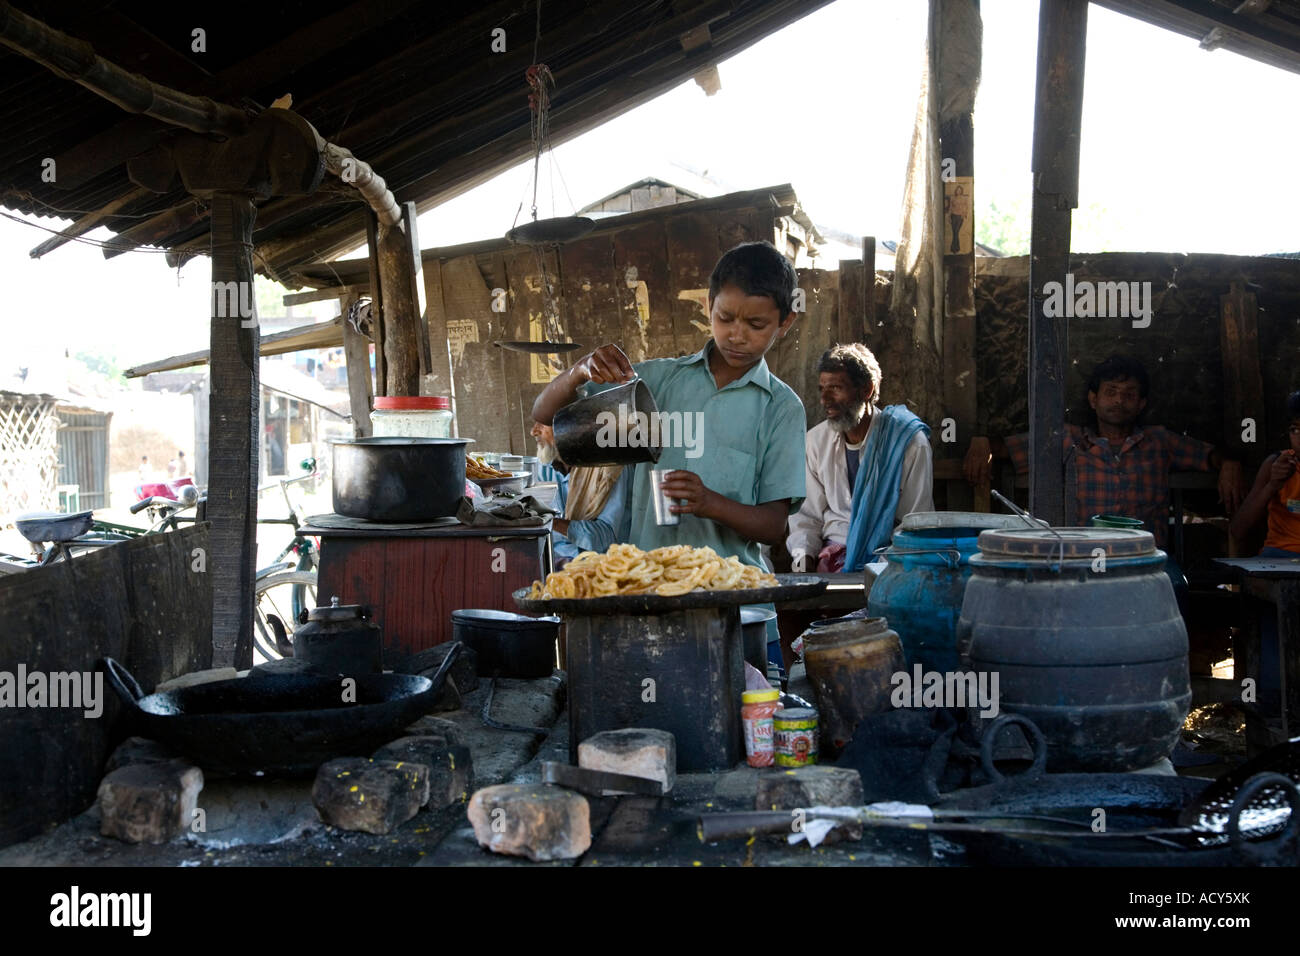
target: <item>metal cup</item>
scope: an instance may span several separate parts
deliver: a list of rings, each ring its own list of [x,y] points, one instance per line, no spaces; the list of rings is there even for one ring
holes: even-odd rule
[[[668,473],[674,469],[651,469],[651,475],[652,497],[656,524],[662,526],[680,525],[680,515],[669,510],[670,506],[675,503],[682,503],[677,499],[670,499],[663,494],[662,485]]]

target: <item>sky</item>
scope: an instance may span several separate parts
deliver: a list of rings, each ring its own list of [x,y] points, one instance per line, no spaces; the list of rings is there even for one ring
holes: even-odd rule
[[[852,234],[896,239],[922,60],[926,5],[922,0],[838,0],[719,64],[722,90],[710,98],[692,81],[555,149],[543,162],[540,215],[564,215],[635,180],[654,175],[671,181],[675,164],[706,173],[731,191],[790,182],[815,222]],[[1170,251],[1248,254],[1300,250],[1300,193],[1291,184],[1292,165],[1300,154],[1300,124],[1288,122],[1282,104],[1300,104],[1300,77],[1222,50],[1202,51],[1194,41],[1095,6],[1090,7],[1082,137],[1080,199],[1072,246],[1075,251]],[[0,217],[0,272],[9,299],[0,313],[0,333],[33,358],[83,350],[112,357],[123,367],[207,346],[209,270],[206,256],[172,271],[160,254],[143,251],[105,260],[98,248],[71,242],[39,261],[26,254],[49,234]],[[1030,205],[1030,160],[1038,6],[1035,0],[981,0],[985,37],[983,75],[975,112],[977,209],[993,198],[1001,208]],[[530,162],[420,216],[419,233],[424,248],[500,236],[510,227],[529,186]]]

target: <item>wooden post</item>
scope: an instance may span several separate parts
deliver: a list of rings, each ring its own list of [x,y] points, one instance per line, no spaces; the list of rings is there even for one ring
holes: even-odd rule
[[[387,364],[384,350],[385,336],[385,325],[383,303],[383,288],[380,280],[378,232],[378,222],[372,211],[366,210],[364,214],[367,234],[372,323],[372,336],[375,349],[375,372],[374,395],[389,395],[387,384]]]
[[[975,253],[973,240],[970,247],[952,255],[949,247],[945,247],[944,360],[944,407],[955,422],[957,435],[962,437],[962,445],[976,433],[977,399],[977,375],[975,357],[976,336],[975,283]],[[963,186],[970,217],[974,217],[973,127],[971,114],[966,113],[945,122],[940,126],[941,154],[944,161],[953,160],[958,187]],[[945,193],[953,192],[954,183],[944,182]],[[960,446],[951,446],[952,453]]]
[[[254,296],[247,298],[251,316],[228,316],[227,304],[214,291],[210,341],[210,426],[208,517],[211,522],[211,552],[207,557],[207,573],[212,576],[212,612],[213,666],[251,667],[252,660],[253,609],[257,527],[257,483],[259,460],[259,335]],[[234,282],[237,290],[253,289],[252,237],[255,209],[252,194],[218,191],[211,197],[211,251],[213,284]]]
[[[1255,421],[1256,443],[1262,441],[1271,409],[1265,408],[1263,385],[1260,364],[1256,296],[1246,290],[1240,279],[1231,281],[1230,292],[1220,297],[1221,319],[1221,347],[1225,386],[1224,419],[1224,449],[1244,459],[1248,458],[1246,444],[1242,441],[1243,419],[1250,418]],[[1248,456],[1256,462],[1262,457],[1258,454]]]
[[[839,260],[837,274],[838,285],[837,314],[836,329],[831,341],[842,343],[856,342],[861,340],[862,297],[864,293],[864,272],[862,262],[854,260]]]
[[[875,305],[876,265],[876,239],[872,235],[862,239],[862,258],[864,270],[864,285],[862,301],[863,311],[861,324],[862,330],[862,341],[869,342],[876,329]]]
[[[1030,512],[1053,525],[1061,525],[1077,510],[1073,502],[1066,503],[1062,450],[1064,439],[1065,377],[1068,331],[1065,318],[1049,318],[1044,314],[1045,285],[1050,282],[1064,283],[1068,271],[1072,209],[1077,206],[1080,131],[1083,91],[1088,0],[1041,0],[1040,11],[1032,170],[1033,174],[1028,375],[1031,416],[1029,436],[1030,482]]]
[[[421,259],[415,236],[415,210],[413,202],[404,206],[402,222],[394,226],[378,225],[379,278],[383,296],[384,351],[387,369],[387,395],[419,395],[420,376],[429,368],[427,338],[422,343],[423,283],[419,270]]]
[[[370,437],[373,433],[370,415],[374,389],[370,361],[370,340],[354,329],[348,319],[349,311],[360,297],[352,292],[339,299],[343,324],[344,347],[351,415],[353,420],[354,437]],[[372,308],[372,323],[375,321]]]

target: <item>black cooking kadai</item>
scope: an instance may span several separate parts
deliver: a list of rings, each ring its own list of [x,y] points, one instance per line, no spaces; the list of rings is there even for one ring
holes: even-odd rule
[[[388,673],[354,676],[355,702],[345,693],[344,678],[278,674],[233,679],[145,695],[134,677],[116,660],[105,657],[98,662],[126,709],[124,717],[130,733],[153,739],[194,760],[205,772],[236,775],[311,776],[323,762],[338,756],[365,756],[400,735],[405,727],[432,710],[448,673],[462,646],[457,644],[449,651],[433,678]]]

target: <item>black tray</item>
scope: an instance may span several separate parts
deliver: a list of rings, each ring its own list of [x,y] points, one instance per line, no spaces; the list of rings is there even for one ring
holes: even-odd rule
[[[826,590],[827,582],[818,576],[809,574],[778,574],[778,586],[739,590],[697,591],[678,596],[666,596],[653,594],[635,595],[618,595],[585,599],[528,599],[529,588],[518,589],[513,594],[516,604],[523,611],[575,615],[658,614],[693,609],[729,607],[805,598]]]

